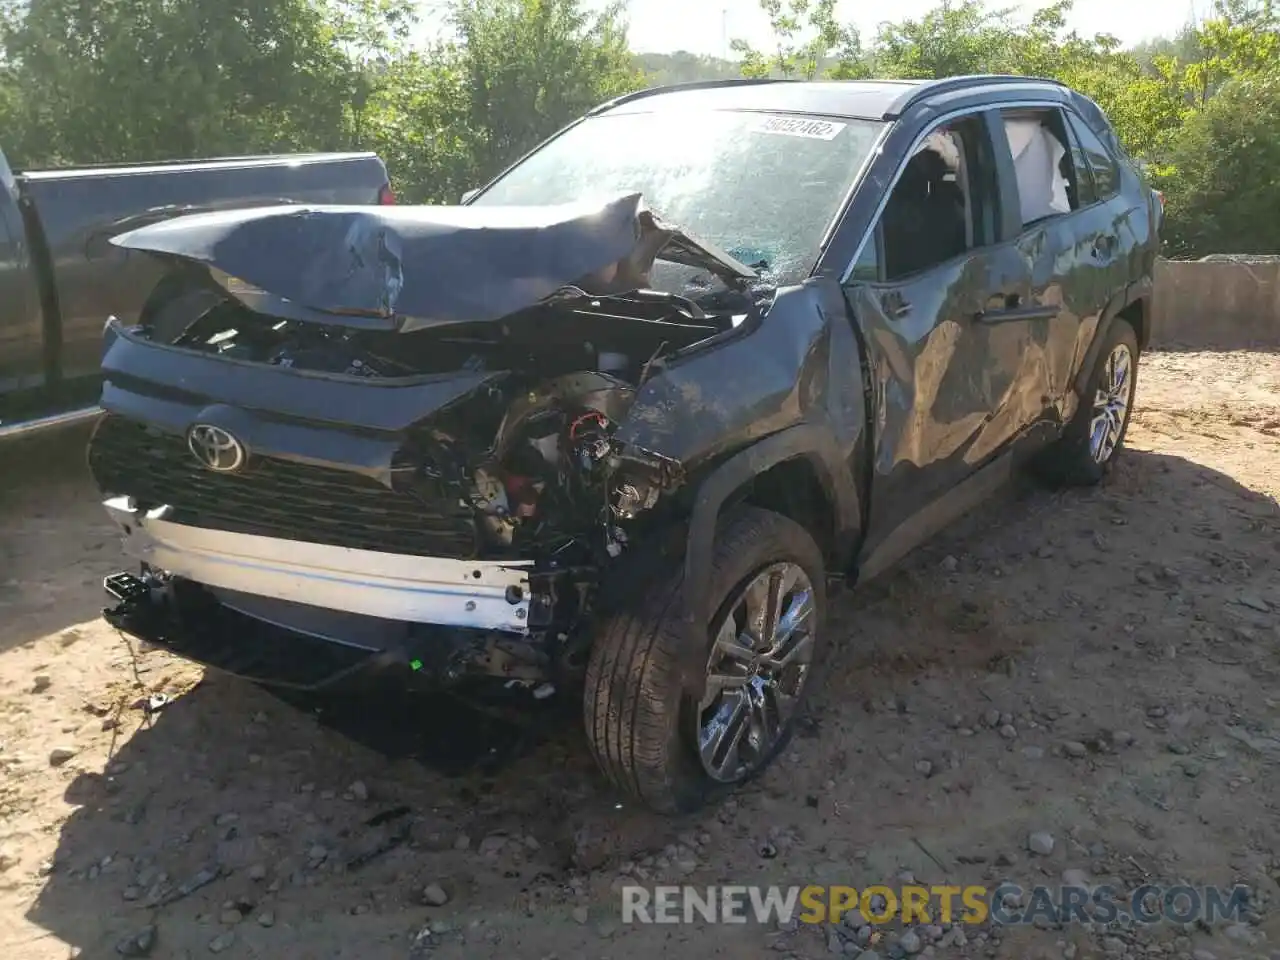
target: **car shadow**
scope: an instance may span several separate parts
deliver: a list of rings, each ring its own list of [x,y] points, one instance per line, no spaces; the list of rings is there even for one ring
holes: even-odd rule
[[[1024,650],[1035,630],[1017,629],[1044,617],[1046,605],[1065,599],[1068,610],[1104,609],[1115,596],[1132,589],[1171,594],[1189,586],[1171,565],[1186,557],[1188,540],[1214,565],[1233,571],[1242,566],[1246,574],[1262,584],[1280,549],[1280,502],[1211,467],[1174,455],[1126,448],[1103,484],[1093,488],[1047,490],[1026,476],[1018,476],[1006,492],[916,550],[906,561],[846,596],[834,617],[858,625],[859,656],[870,662],[873,675],[916,674],[933,667],[1003,670]],[[1242,620],[1267,620],[1248,607],[1232,603]],[[1241,547],[1246,536],[1254,547],[1252,572]],[[1020,600],[1030,615],[1008,616]],[[1005,590],[1001,584],[1017,577],[1018,591]],[[879,628],[868,632],[868,620]]]
[[[243,911],[249,918],[237,928],[253,955],[290,956],[290,926],[327,921],[369,947],[361,956],[403,956],[405,931],[423,924],[422,888],[440,882],[460,911],[494,920],[533,903],[561,902],[578,877],[700,837],[742,836],[716,809],[674,820],[651,815],[609,792],[596,772],[572,707],[531,732],[479,717],[440,697],[407,698],[386,690],[330,700],[284,700],[229,676],[212,675],[153,715],[130,710],[115,753],[101,769],[84,769],[69,783],[64,799],[76,807],[60,829],[56,857],[26,919],[83,950],[84,959],[115,957],[120,941],[154,923],[166,956],[203,955],[227,910]],[[1008,618],[1009,599],[991,591],[1016,566],[1056,556],[1063,562],[1027,593],[1072,590],[1084,610],[1092,588],[1064,577],[1086,563],[1103,570],[1132,562],[1119,552],[1075,560],[1076,543],[1097,551],[1100,536],[1138,536],[1151,563],[1163,563],[1175,531],[1188,530],[1187,498],[1196,498],[1207,513],[1205,542],[1230,554],[1234,529],[1278,528],[1278,504],[1211,468],[1173,456],[1129,450],[1099,489],[1050,492],[1021,484],[909,558],[900,568],[833,604],[830,627],[840,664],[817,695],[803,732],[821,740],[825,724],[932,672],[945,689],[957,671],[1006,671],[1036,639]],[[740,791],[785,799],[805,788],[789,766]],[[250,919],[266,909],[281,925],[270,931]],[[1096,590],[1115,590],[1118,576],[1095,578]]]

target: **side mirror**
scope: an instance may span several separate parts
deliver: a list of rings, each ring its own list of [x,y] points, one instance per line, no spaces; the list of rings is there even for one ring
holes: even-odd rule
[[[467,204],[480,192],[480,188],[473,188],[463,193],[460,202],[463,205]]]

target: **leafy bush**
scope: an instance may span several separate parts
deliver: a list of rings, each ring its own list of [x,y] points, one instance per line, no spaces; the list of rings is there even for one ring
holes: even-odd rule
[[[1156,185],[1166,193],[1166,249],[1169,256],[1186,257],[1214,253],[1280,254],[1280,74],[1231,81],[1183,124],[1170,145],[1166,160],[1156,176]]]

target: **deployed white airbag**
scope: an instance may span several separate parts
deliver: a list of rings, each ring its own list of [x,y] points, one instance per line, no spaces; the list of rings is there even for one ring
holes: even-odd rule
[[[1020,198],[1022,223],[1027,224],[1048,216],[1070,212],[1066,178],[1061,173],[1060,164],[1065,154],[1065,148],[1049,128],[1036,120],[1005,120],[1005,130],[1013,158]]]

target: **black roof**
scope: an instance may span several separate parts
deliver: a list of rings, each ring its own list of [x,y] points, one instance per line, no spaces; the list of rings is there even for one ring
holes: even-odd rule
[[[1055,80],[1005,75],[977,75],[931,80],[802,81],[763,79],[718,80],[657,87],[628,94],[601,105],[592,114],[649,111],[657,106],[699,109],[739,109],[818,114],[857,119],[892,120],[900,116],[912,105],[949,96],[991,94],[993,99],[1007,99],[1022,94],[1064,100],[1073,95]]]

